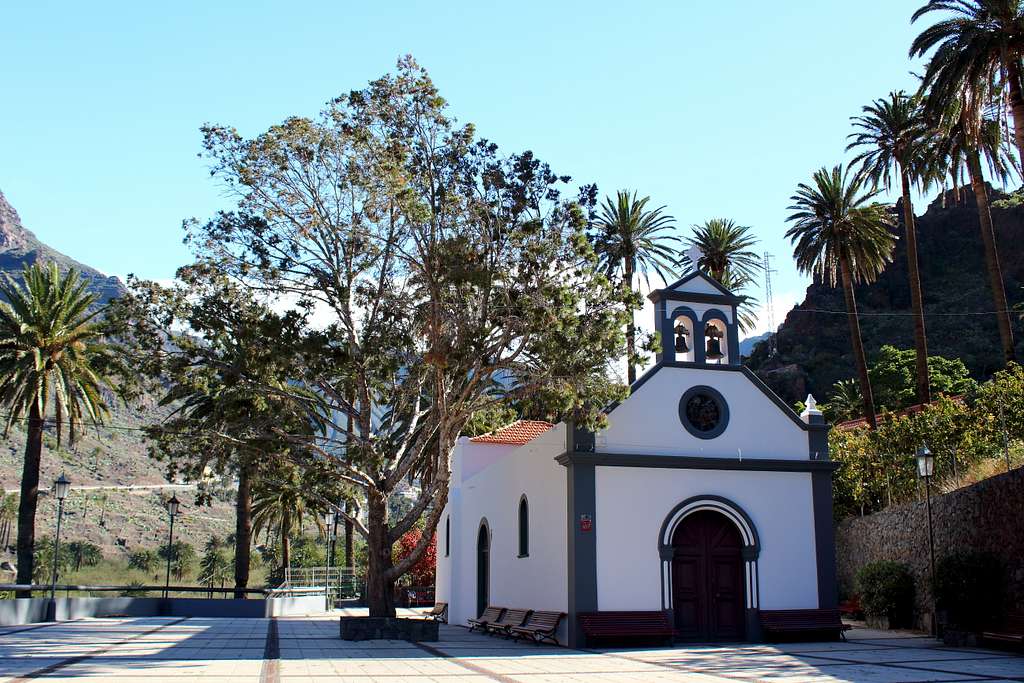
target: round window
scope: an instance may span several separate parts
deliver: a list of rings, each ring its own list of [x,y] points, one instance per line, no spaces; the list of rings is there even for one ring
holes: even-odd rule
[[[704,386],[696,386],[686,391],[679,403],[679,415],[684,428],[694,436],[704,439],[710,439],[719,436],[725,429],[728,423],[728,407],[722,394],[710,387]]]

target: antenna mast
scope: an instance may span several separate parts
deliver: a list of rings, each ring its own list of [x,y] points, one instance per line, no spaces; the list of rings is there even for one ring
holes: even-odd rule
[[[775,322],[772,280],[772,273],[778,272],[771,268],[771,260],[773,257],[767,250],[763,255],[764,286],[766,301],[766,312],[768,321],[769,333],[768,339],[769,357],[775,356],[777,352],[776,326]]]

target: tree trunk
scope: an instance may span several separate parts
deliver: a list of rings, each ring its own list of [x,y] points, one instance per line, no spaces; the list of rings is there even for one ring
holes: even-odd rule
[[[354,571],[355,564],[353,552],[353,543],[354,525],[350,518],[346,518],[344,523],[345,563],[347,570]],[[346,501],[345,506],[345,510],[347,514],[353,516],[357,514],[351,502]]]
[[[1021,67],[1019,59],[1011,56],[1007,61],[1007,79],[1009,83],[1009,98],[1014,127],[1014,140],[1019,154],[1018,158],[1024,164],[1024,93],[1021,86]]]
[[[395,582],[389,571],[393,566],[392,545],[389,538],[387,524],[388,520],[387,501],[379,491],[372,488],[368,491],[367,524],[367,547],[368,563],[366,577],[366,598],[370,616],[383,617],[395,617],[394,589]]]
[[[971,150],[967,153],[969,174],[977,205],[983,247],[996,316],[997,323],[1004,355],[1004,360],[1008,363],[1015,359],[1013,336],[1009,308],[1007,302],[995,239],[993,223],[978,150]]]
[[[636,351],[636,342],[634,318],[634,311],[630,302],[629,307],[629,320],[626,337],[627,343],[627,380],[631,386],[636,380],[636,369],[633,361]],[[631,296],[632,292],[632,284],[634,272],[634,265],[632,256],[626,256],[623,277],[623,285],[627,293]]]
[[[877,425],[873,398],[859,322],[851,272],[849,264],[846,258],[841,258],[840,263],[843,287],[855,364],[859,379],[863,402],[864,416],[871,429],[875,429]]]
[[[247,588],[249,579],[250,571],[252,539],[252,514],[251,510],[252,472],[252,466],[247,464],[240,468],[238,488],[236,499],[236,519],[234,573],[236,589]],[[235,599],[243,599],[247,595],[243,592],[236,590]]]
[[[281,515],[281,526],[280,530],[281,538],[281,559],[282,581],[287,575],[288,570],[290,567],[290,541],[291,519],[290,511],[283,509]]]
[[[38,500],[40,467],[42,450],[43,420],[37,403],[33,402],[30,410],[24,458],[18,516],[17,561],[17,584],[33,584],[35,530],[34,525]],[[31,597],[31,591],[18,591],[16,597]]]
[[[910,179],[906,169],[901,168],[904,222],[907,242],[907,256],[912,308],[914,320],[914,335],[915,343],[917,399],[920,404],[931,402],[926,332],[923,308],[923,299],[919,272],[915,220],[910,190]]]

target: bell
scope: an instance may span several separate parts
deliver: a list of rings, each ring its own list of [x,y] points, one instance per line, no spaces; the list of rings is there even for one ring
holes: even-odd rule
[[[684,325],[681,324],[675,327],[675,353],[687,353],[689,349],[686,337],[690,334]]]
[[[711,338],[707,340],[706,351],[706,358],[710,360],[717,360],[722,359],[724,355],[721,349],[720,339],[716,338]]]

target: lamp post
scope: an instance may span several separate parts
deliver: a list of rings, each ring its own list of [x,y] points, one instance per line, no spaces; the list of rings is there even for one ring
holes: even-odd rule
[[[167,548],[167,557],[165,587],[163,598],[169,598],[169,586],[171,567],[171,562],[173,554],[173,535],[175,518],[179,511],[180,503],[175,494],[166,504],[169,515],[169,534]]]
[[[935,588],[935,559],[933,525],[930,498],[930,484],[934,471],[934,457],[926,444],[922,444],[915,455],[918,475],[925,480],[929,546],[931,593],[932,599],[931,634],[936,635],[936,605],[934,592]]]
[[[330,597],[330,579],[331,557],[331,544],[336,514],[333,508],[329,508],[324,515],[325,520],[327,545],[326,552],[325,596],[325,610],[329,612],[331,608]]]
[[[56,621],[56,611],[55,592],[58,575],[59,555],[59,547],[64,501],[68,494],[70,489],[71,483],[66,477],[63,472],[58,479],[54,482],[55,495],[58,501],[58,508],[56,526],[56,532],[54,544],[54,554],[52,560],[52,572],[49,609],[51,613],[49,620]]]

